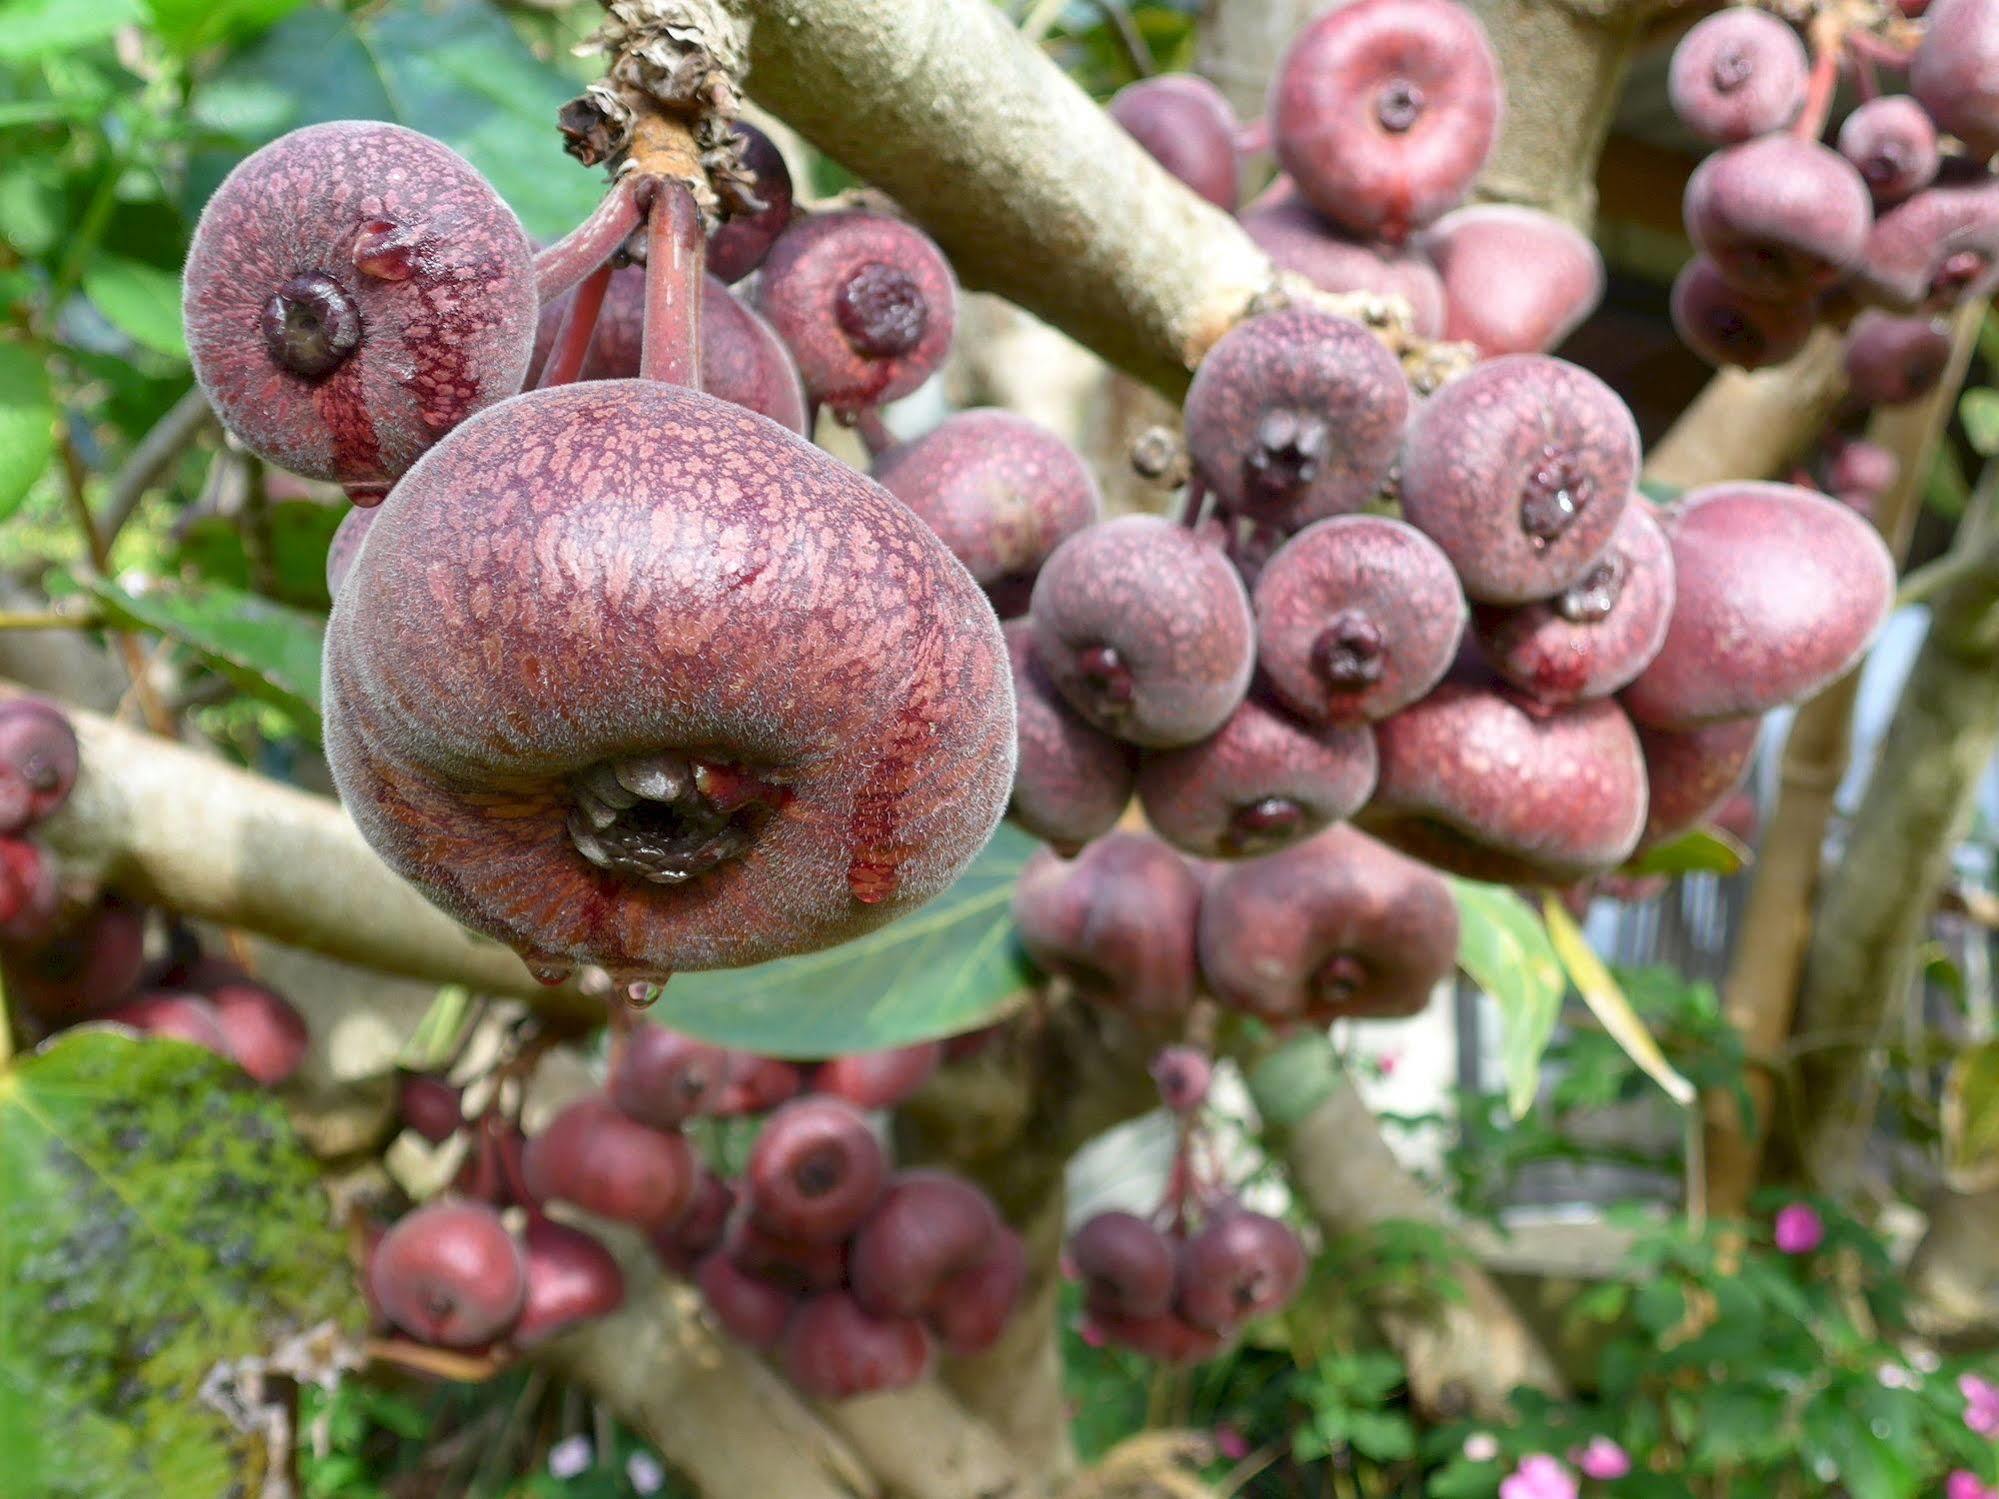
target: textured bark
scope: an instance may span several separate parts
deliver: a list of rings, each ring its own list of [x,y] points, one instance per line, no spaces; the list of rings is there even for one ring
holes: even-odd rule
[[[962,1409],[947,1391],[932,1381],[908,1389],[819,1407],[820,1416],[880,1479],[884,1493],[897,1499],[1026,1499],[1051,1492],[1045,1482],[1030,1478],[994,1431]],[[765,1491],[716,1489],[717,1495]]]
[[[1717,373],[1647,456],[1646,477],[1682,489],[1729,479],[1759,479],[1776,475],[1801,456],[1823,428],[1844,393],[1843,340],[1838,333],[1822,326],[1789,362],[1758,371],[1725,370]]]

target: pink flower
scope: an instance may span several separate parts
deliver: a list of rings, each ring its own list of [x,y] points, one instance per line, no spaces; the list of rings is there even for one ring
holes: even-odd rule
[[[1999,1490],[1986,1485],[1974,1474],[1967,1470],[1959,1469],[1953,1471],[1946,1480],[1945,1493],[1947,1499],[1999,1499]]]
[[[1629,1474],[1632,1465],[1629,1456],[1619,1444],[1605,1436],[1595,1436],[1586,1446],[1571,1453],[1570,1459],[1586,1477],[1598,1480],[1613,1480]]]
[[[1818,1248],[1824,1237],[1824,1224],[1818,1212],[1807,1203],[1790,1203],[1778,1211],[1774,1224],[1775,1245],[1784,1254],[1797,1255],[1808,1254]]]
[[[1399,1054],[1395,1052],[1384,1052],[1377,1058],[1377,1063],[1380,1074],[1384,1078],[1391,1077],[1399,1063]]]
[[[1553,1457],[1543,1454],[1535,1454],[1523,1458],[1515,1472],[1501,1481],[1498,1499],[1578,1499],[1579,1485],[1574,1476]]]
[[[1240,1461],[1249,1455],[1250,1445],[1241,1432],[1228,1423],[1220,1423],[1214,1429],[1212,1434],[1218,1454],[1231,1461]]]
[[[1965,1374],[1958,1379],[1958,1386],[1966,1401],[1965,1423],[1970,1430],[1979,1435],[1989,1437],[1999,1436],[1999,1386],[1977,1375]]]

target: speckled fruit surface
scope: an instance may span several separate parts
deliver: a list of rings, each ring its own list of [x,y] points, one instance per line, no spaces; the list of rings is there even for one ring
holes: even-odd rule
[[[1024,946],[1038,965],[1073,982],[1087,997],[1146,1016],[1181,1015],[1193,1001],[1195,982],[1194,930],[1202,889],[1184,857],[1150,834],[1115,832],[1096,840],[1070,861],[1044,849],[1029,858],[1014,892],[1014,914]]]
[[[1636,725],[1646,767],[1649,791],[1648,817],[1640,848],[1663,842],[1702,823],[1723,804],[1741,782],[1750,764],[1762,725],[1760,716],[1725,721],[1680,733]]]
[[[1031,623],[1025,618],[1007,622],[1004,628],[1012,666],[1017,718],[1017,758],[1008,816],[1028,832],[1061,848],[1077,847],[1110,830],[1130,800],[1135,786],[1137,750],[1093,727],[1066,703],[1034,656]]]
[[[1434,267],[1413,249],[1391,247],[1357,241],[1315,212],[1285,179],[1281,182],[1244,211],[1240,221],[1245,232],[1279,268],[1300,274],[1324,291],[1337,293],[1358,292],[1400,297],[1410,306],[1411,331],[1421,338],[1441,337],[1446,316],[1443,284]]]
[[[1602,259],[1593,241],[1553,215],[1514,205],[1484,204],[1457,209],[1437,221],[1421,238],[1420,247],[1441,276],[1447,308],[1443,337],[1473,343],[1485,357],[1551,351],[1595,309],[1603,295],[1605,274]]]
[[[1674,48],[1668,71],[1668,95],[1676,116],[1703,139],[1720,144],[1740,142],[1784,127],[1796,116],[1804,103],[1810,66],[1804,45],[1794,29],[1774,15],[1745,6],[1735,6],[1710,15],[1691,28]]]

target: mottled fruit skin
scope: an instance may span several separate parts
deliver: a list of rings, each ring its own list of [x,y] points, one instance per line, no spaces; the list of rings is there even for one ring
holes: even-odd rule
[[[271,1088],[282,1084],[295,1074],[303,1062],[311,1042],[307,1024],[294,1006],[268,987],[248,979],[237,979],[201,991],[214,1010],[229,1053],[256,1082]]]
[[[1138,773],[1138,795],[1152,829],[1181,851],[1205,858],[1257,857],[1304,840],[1357,811],[1373,789],[1376,768],[1373,739],[1364,726],[1311,725],[1251,696],[1213,737],[1186,748],[1147,754]]]
[[[1271,121],[1274,149],[1284,169],[1316,209],[1355,234],[1396,242],[1458,203],[1490,155],[1502,111],[1503,90],[1493,52],[1473,12],[1444,0],[1358,0],[1313,20],[1294,39],[1281,61],[1272,89]]]
[[[1027,1277],[1027,1258],[1021,1237],[1010,1229],[1001,1229],[980,1261],[943,1282],[933,1296],[924,1318],[946,1352],[956,1357],[968,1357],[991,1349],[998,1341],[1018,1305]]]
[[[957,1177],[935,1171],[898,1172],[852,1240],[848,1272],[854,1297],[864,1308],[878,1315],[917,1315],[929,1309],[944,1283],[983,1261],[1004,1227],[993,1205],[977,1187]]]
[[[717,1102],[728,1081],[729,1061],[726,1050],[656,1025],[642,1025],[631,1029],[615,1054],[607,1077],[607,1091],[614,1104],[629,1117],[658,1129],[673,1129],[690,1117],[705,1113]]]
[[[1302,304],[1245,320],[1227,332],[1201,360],[1184,407],[1187,446],[1197,472],[1226,508],[1289,532],[1328,516],[1357,511],[1377,492],[1394,461],[1408,416],[1408,384],[1397,362],[1380,339],[1358,322]]]
[[[1412,248],[1364,243],[1351,238],[1312,209],[1284,178],[1280,182],[1241,214],[1241,227],[1279,268],[1301,275],[1322,290],[1337,293],[1355,292],[1399,297],[1409,306],[1411,331],[1421,338],[1441,337],[1446,316],[1443,284],[1434,267]]]
[[[1470,878],[1527,885],[1566,883],[1614,867],[1630,855],[1645,824],[1647,795],[1642,756],[1632,725],[1614,701],[1598,700],[1551,710],[1508,688],[1448,679],[1429,697],[1376,727],[1380,774],[1375,797],[1361,823],[1369,832],[1417,859]]]
[[[794,188],[784,156],[766,134],[754,126],[738,121],[731,128],[744,142],[743,163],[754,179],[754,191],[765,207],[749,214],[734,216],[719,226],[709,237],[706,261],[708,272],[730,285],[743,279],[762,264],[777,237],[789,223],[793,214]]]
[[[325,575],[329,597],[337,602],[342,585],[352,569],[353,563],[380,508],[375,506],[358,507],[348,509],[330,541],[325,566]]]
[[[798,1308],[786,1328],[780,1351],[781,1368],[793,1386],[810,1397],[834,1401],[905,1387],[918,1382],[928,1370],[933,1350],[931,1336],[921,1322],[905,1316],[876,1316],[862,1309],[852,1296],[836,1291],[813,1297]]]
[[[538,312],[530,242],[515,215],[471,165],[445,145],[397,125],[345,121],[311,126],[285,135],[240,163],[209,201],[194,235],[185,271],[183,309],[189,351],[198,380],[224,425],[257,454],[294,473],[349,485],[385,487],[464,418],[518,391],[528,364]]]
[[[1170,1310],[1175,1286],[1175,1255],[1173,1246],[1156,1227],[1131,1213],[1114,1210],[1095,1214],[1080,1227],[1067,1243],[1066,1258],[1083,1287],[1086,1304],[1092,1314],[1131,1319],[1154,1318]]]
[[[80,753],[77,738],[66,716],[53,704],[37,698],[14,697],[0,700],[0,836],[17,833],[49,817],[69,799],[79,773]]]
[[[1842,123],[1837,138],[1838,149],[1859,171],[1877,206],[1897,202],[1929,184],[1938,173],[1939,157],[1936,126],[1921,105],[1906,95],[1885,95],[1859,104]]]
[[[1988,157],[1999,150],[1999,95],[1992,82],[1999,67],[1999,7],[1990,0],[1939,0],[1926,11],[1926,27],[1909,69],[1909,90],[1942,130],[1963,140],[1975,156]]]
[[[1626,508],[1608,550],[1583,578],[1552,600],[1509,608],[1482,606],[1473,613],[1481,657],[1496,673],[1541,701],[1557,705],[1607,696],[1634,678],[1656,656],[1663,643],[1675,595],[1673,553],[1648,504],[1636,498]]]
[[[1035,654],[1055,686],[1084,719],[1118,738],[1146,747],[1169,748],[1197,741],[1216,731],[1245,696],[1254,662],[1253,624],[1243,583],[1219,547],[1156,515],[1127,515],[1089,528],[1066,540],[1049,558],[1036,582],[1030,606]]]
[[[102,1018],[108,1022],[129,1027],[145,1035],[186,1042],[223,1057],[231,1057],[228,1039],[222,1028],[214,1007],[199,995],[171,992],[153,992],[144,994],[110,1011]]]
[[[796,221],[775,241],[761,269],[757,290],[758,308],[794,354],[809,397],[841,412],[886,404],[912,392],[940,366],[950,347],[955,324],[957,288],[954,275],[939,249],[916,227],[883,216],[853,211],[813,215]]]
[[[1668,96],[1674,112],[1687,127],[1707,141],[1724,145],[1745,141],[1785,127],[1797,116],[1805,100],[1810,65],[1803,43],[1792,27],[1768,13],[1739,5],[1710,15],[1688,31],[1675,48],[1668,70]]]
[[[650,1244],[663,1264],[680,1274],[688,1276],[701,1261],[723,1243],[737,1198],[731,1183],[704,1169],[691,1195],[689,1204],[672,1223],[651,1233]]]
[[[1254,593],[1259,667],[1279,700],[1309,722],[1351,725],[1384,718],[1428,692],[1449,669],[1469,614],[1454,568],[1436,544],[1410,525],[1379,516],[1350,516],[1319,522],[1290,539],[1264,566]]]
[[[1728,483],[1691,491],[1663,518],[1673,551],[1679,588],[1664,644],[1653,662],[1620,696],[1631,716],[1654,727],[1686,730],[1800,701],[1845,673],[1858,661],[1893,604],[1894,564],[1878,533],[1849,509],[1819,494],[1786,484]]]
[[[922,437],[893,448],[874,463],[873,477],[925,521],[982,586],[990,588],[1010,578],[1030,579],[1057,544],[1100,519],[1101,496],[1086,463],[1055,434],[1034,421],[997,409],[977,409],[955,413]]]
[[[1675,329],[1688,348],[1711,364],[1753,370],[1786,361],[1802,349],[1817,322],[1816,304],[1810,297],[1767,300],[1750,295],[1728,282],[1705,256],[1695,256],[1678,272],[1672,287],[1670,309]]]
[[[1015,711],[1000,625],[971,578],[904,505],[852,470],[762,418],[662,382],[605,381],[530,392],[469,422],[419,464],[386,503],[330,624],[325,661],[328,753],[344,803],[379,855],[449,913],[542,963],[598,962],[622,979],[746,964],[844,942],[916,907],[953,881],[998,823],[1011,781]]]
[[[814,1072],[812,1085],[815,1092],[843,1099],[859,1108],[873,1110],[894,1108],[922,1089],[943,1061],[943,1043],[933,1041],[910,1046],[840,1057],[823,1062]]]
[[[1605,274],[1601,256],[1593,242],[1561,219],[1529,208],[1497,204],[1457,208],[1424,233],[1419,246],[1441,275],[1448,310],[1443,335],[1447,340],[1471,342],[1485,357],[1551,351],[1594,311],[1604,294]]]
[[[538,1216],[529,1218],[522,1237],[526,1264],[526,1296],[510,1339],[518,1346],[531,1347],[574,1326],[612,1314],[623,1304],[625,1280],[615,1258],[597,1238],[578,1228]]]
[[[1178,1312],[1192,1326],[1219,1333],[1230,1334],[1245,1322],[1280,1309],[1294,1297],[1303,1284],[1308,1265],[1304,1249],[1295,1232],[1279,1219],[1239,1209],[1222,1213],[1186,1241],[1179,1258]]]
[[[1403,518],[1434,540],[1456,569],[1467,597],[1482,603],[1517,604],[1551,597],[1586,574],[1608,546],[1629,499],[1638,468],[1640,442],[1631,413],[1615,392],[1586,370],[1545,355],[1513,355],[1483,362],[1430,397],[1411,424],[1402,459]]]
[[[1667,841],[1709,820],[1740,784],[1752,760],[1762,724],[1760,716],[1722,721],[1705,727],[1679,732],[1636,725],[1645,761],[1649,790],[1648,818],[1639,846],[1641,850]]]
[[[1967,299],[1987,295],[1999,284],[1999,179],[1982,174],[1937,182],[1882,212],[1873,224],[1854,274],[1854,288],[1868,300],[1898,311],[1945,311]]]
[[[650,1229],[669,1223],[689,1204],[699,1169],[689,1145],[678,1135],[652,1129],[627,1117],[602,1094],[590,1094],[568,1105],[528,1142],[522,1162],[527,1187],[540,1200],[562,1200],[593,1214]]]
[[[60,1026],[100,1014],[125,1000],[138,984],[144,964],[144,917],[141,909],[108,897],[46,939],[27,947],[0,949],[0,972],[9,1005],[24,1010],[50,1026]]]
[[[1900,405],[1919,398],[1935,388],[1949,364],[1952,344],[1947,329],[1927,317],[1904,317],[1869,309],[1859,314],[1850,327],[1843,360],[1851,397],[1869,406]]]
[[[1730,284],[1767,299],[1801,296],[1821,290],[1861,263],[1874,217],[1866,184],[1849,161],[1826,147],[1788,135],[1770,135],[1716,152],[1704,159],[1688,182],[1683,201],[1685,226],[1690,239]]]
[[[1213,84],[1196,74],[1161,74],[1126,85],[1115,94],[1106,108],[1113,119],[1175,178],[1224,212],[1234,213],[1241,195],[1236,116],[1227,100]]]
[[[433,1145],[440,1144],[455,1135],[464,1125],[462,1092],[444,1079],[421,1074],[399,1075],[397,1087],[397,1113],[402,1124]]]
[[[1077,848],[1111,829],[1136,789],[1137,750],[1098,730],[1067,704],[1035,656],[1032,621],[1024,618],[1006,622],[1004,630],[1010,656],[1017,714],[1017,752],[1015,778],[1007,815],[1032,835],[1064,849]]]
[[[858,1226],[881,1196],[888,1169],[885,1153],[857,1108],[835,1097],[807,1097],[786,1104],[766,1122],[749,1157],[746,1174],[750,1212],[759,1227],[778,1237],[812,1243],[839,1242]]]
[[[1336,827],[1293,849],[1228,868],[1215,880],[1203,901],[1199,930],[1200,962],[1208,986],[1224,1006],[1274,1023],[1305,1022],[1321,1026],[1336,1018],[1395,1018],[1419,1013],[1455,963],[1459,934],[1457,907],[1447,886],[1434,872],[1351,827]]]
[[[396,1327],[422,1342],[441,1347],[480,1348],[509,1332],[520,1315],[527,1292],[527,1263],[523,1250],[489,1205],[441,1199],[413,1210],[386,1231],[369,1258],[368,1283],[373,1301]]]
[[[1072,982],[1088,997],[1140,1015],[1165,1018],[1183,1014],[1193,1001],[1195,984],[1194,923],[1201,900],[1200,883],[1184,858],[1151,835],[1119,832],[1100,838],[1067,862],[1048,849],[1035,852],[1024,867],[1014,895],[1014,917],[1024,946],[1037,965]]]
[[[776,1346],[799,1301],[793,1293],[740,1269],[726,1253],[710,1254],[700,1262],[694,1278],[718,1324],[733,1338],[755,1349],[767,1350]]]

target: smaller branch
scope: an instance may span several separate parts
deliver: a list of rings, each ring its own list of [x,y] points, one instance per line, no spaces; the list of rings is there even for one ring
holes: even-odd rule
[[[1784,364],[1752,372],[1733,369],[1718,372],[1647,456],[1646,477],[1682,489],[1730,480],[1764,478],[1783,472],[1817,438],[1845,390],[1842,335],[1822,326],[1814,332],[1804,349]]]
[[[656,380],[700,390],[700,315],[704,273],[706,240],[702,214],[686,182],[670,178],[659,181],[649,212],[644,317],[640,367],[640,377]]]
[[[107,546],[121,533],[147,492],[160,483],[182,452],[214,423],[213,412],[199,386],[192,387],[179,398],[133,448],[109,486],[101,527]]]
[[[588,355],[600,314],[613,274],[613,268],[608,261],[589,274],[576,290],[564,312],[538,382],[540,388],[562,385],[578,380]]]
[[[1159,72],[1157,60],[1124,0],[1094,0],[1096,9],[1105,17],[1132,67],[1140,78],[1151,78]]]
[[[1797,138],[1816,142],[1824,132],[1838,82],[1847,24],[1839,11],[1829,8],[1818,13],[1811,22],[1809,32],[1813,61],[1804,102],[1790,129]]]
[[[62,425],[60,448],[66,500],[75,523],[83,539],[92,568],[102,577],[110,576],[109,544],[91,512],[86,487],[86,468],[65,419]],[[147,659],[138,641],[128,634],[119,631],[111,636],[128,674],[131,690],[148,725],[157,733],[170,737],[176,734],[176,726],[150,681]]]
[[[59,608],[45,611],[0,611],[0,631],[79,630],[87,631],[101,628],[104,622],[103,615],[91,610],[68,611]]]
[[[536,288],[543,306],[567,293],[609,260],[641,222],[633,178],[627,177],[616,182],[584,223],[535,256]]]

